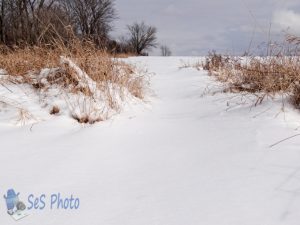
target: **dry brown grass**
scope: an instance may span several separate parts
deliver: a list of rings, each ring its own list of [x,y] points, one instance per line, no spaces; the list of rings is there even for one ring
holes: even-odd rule
[[[49,89],[49,85],[59,86],[65,93],[80,95],[80,99],[75,104],[74,102],[68,107],[74,111],[71,116],[81,123],[92,123],[106,119],[107,115],[103,115],[104,110],[94,109],[91,103],[98,98],[102,101],[106,101],[111,108],[117,111],[120,111],[119,99],[124,100],[127,95],[130,94],[143,100],[145,88],[147,84],[145,73],[139,75],[137,69],[132,66],[112,57],[104,51],[97,49],[93,43],[86,40],[82,41],[75,38],[67,45],[58,39],[54,40],[52,46],[40,46],[9,49],[4,46],[0,47],[0,68],[5,70],[10,76],[9,78],[12,83],[23,83],[31,85],[38,91],[44,91]],[[46,81],[40,78],[42,71],[46,68],[51,68],[46,77]],[[66,62],[63,58],[75,63],[75,67],[70,63]],[[89,118],[92,113],[94,118]],[[83,75],[78,74],[83,73]]]
[[[217,71],[224,67],[225,67],[226,63],[227,65],[230,59],[228,56],[224,56],[220,54],[218,54],[214,51],[210,52],[206,58],[205,62],[202,66],[204,70],[213,71]]]
[[[60,52],[56,50],[39,47],[27,47],[22,49],[18,48],[12,49],[8,49],[0,54],[0,68],[6,70],[10,75],[17,76],[22,76],[26,75],[29,71],[39,71],[43,68],[54,68],[58,66]]]
[[[203,67],[203,63],[200,61],[195,62],[183,61],[182,59],[181,64],[179,67],[179,69],[194,68],[198,70],[202,69]]]
[[[33,115],[27,110],[23,108],[18,108],[18,115],[17,124],[21,125],[22,126],[26,124],[27,122],[28,121],[33,120],[37,121],[34,116],[35,115]]]
[[[296,108],[300,108],[300,57],[296,55],[291,56],[287,56],[283,50],[280,53],[273,56],[261,57],[236,57],[224,56],[213,52],[207,57],[203,67],[205,69],[219,81],[225,84],[224,91],[239,93],[249,93],[258,96],[255,104],[261,103],[267,96],[272,98],[279,94],[280,95],[288,96],[290,101]],[[294,41],[299,39],[290,39],[290,41],[297,45],[300,43]]]
[[[53,106],[50,111],[50,115],[55,115],[59,114],[60,110],[61,109],[57,106]]]
[[[116,53],[118,54],[113,54],[113,57],[116,58],[126,58],[139,56],[133,53]]]

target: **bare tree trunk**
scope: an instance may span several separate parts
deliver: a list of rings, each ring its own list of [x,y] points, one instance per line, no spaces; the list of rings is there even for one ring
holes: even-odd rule
[[[5,30],[4,26],[5,12],[5,0],[1,0],[1,8],[0,23],[0,39],[1,43],[5,44]]]

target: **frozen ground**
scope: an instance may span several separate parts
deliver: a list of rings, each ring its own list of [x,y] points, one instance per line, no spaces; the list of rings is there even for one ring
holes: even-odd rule
[[[280,102],[267,102],[253,109],[250,104],[235,104],[241,103],[240,99],[224,94],[201,96],[208,84],[214,90],[216,82],[204,72],[193,69],[177,69],[181,64],[180,58],[160,58],[150,57],[128,59],[132,62],[146,65],[150,71],[156,74],[152,78],[152,93],[149,98],[149,103],[143,105],[137,104],[127,108],[124,112],[108,121],[84,128],[66,117],[55,117],[35,125],[17,126],[2,119],[8,117],[7,113],[1,112],[0,137],[0,193],[5,194],[7,189],[13,188],[20,193],[20,199],[27,203],[27,196],[32,193],[36,196],[46,194],[47,200],[52,193],[60,193],[65,196],[73,195],[80,198],[80,208],[76,210],[50,210],[48,200],[45,210],[29,210],[29,216],[18,222],[19,224],[46,225],[193,225],[299,225],[300,216],[300,137],[295,137],[272,148],[268,146],[284,138],[300,133],[297,129],[300,125],[300,114],[286,106],[283,114]],[[0,224],[7,225],[16,223],[6,213],[5,199],[0,202]]]

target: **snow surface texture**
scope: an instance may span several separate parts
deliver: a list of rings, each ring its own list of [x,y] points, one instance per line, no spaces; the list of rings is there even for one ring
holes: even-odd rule
[[[251,107],[252,101],[241,103],[241,99],[231,94],[201,95],[206,91],[208,86],[212,89],[219,88],[217,83],[203,71],[198,71],[192,68],[179,70],[181,59],[176,57],[164,58],[147,57],[126,59],[131,62],[146,65],[150,72],[157,73],[152,79],[153,94],[148,104],[139,104],[128,106],[123,113],[107,121],[84,127],[68,117],[52,117],[33,126],[29,125],[18,127],[6,122],[8,113],[0,112],[0,139],[0,193],[5,194],[6,190],[12,188],[21,193],[19,198],[25,201],[30,192],[36,195],[55,193],[59,192],[67,196],[71,194],[80,198],[80,208],[76,210],[44,210],[30,211],[29,216],[19,221],[20,224],[41,225],[100,225],[203,225],[298,225],[300,220],[300,137],[293,138],[270,149],[270,145],[282,139],[299,133],[300,115],[287,105],[283,113],[280,100],[273,102],[267,101],[255,108]],[[0,224],[16,224],[6,213],[4,198],[0,206]],[[20,96],[20,101],[30,101],[28,95]],[[182,60],[196,61],[195,57]]]

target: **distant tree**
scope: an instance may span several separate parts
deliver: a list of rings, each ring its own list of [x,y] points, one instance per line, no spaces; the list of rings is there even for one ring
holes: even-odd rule
[[[147,55],[147,52],[144,52],[151,49],[157,47],[157,38],[156,36],[157,30],[156,28],[152,26],[148,26],[143,22],[141,23],[134,23],[133,25],[129,25],[127,26],[129,33],[128,46],[132,49],[133,53],[135,53],[139,55]]]
[[[160,47],[161,53],[161,55],[164,56],[171,56],[172,54],[172,53],[169,47],[165,45],[163,45]]]
[[[119,37],[118,44],[119,46],[118,53],[129,53],[131,51],[130,47],[128,43],[128,39],[124,36],[120,36],[122,37]]]

